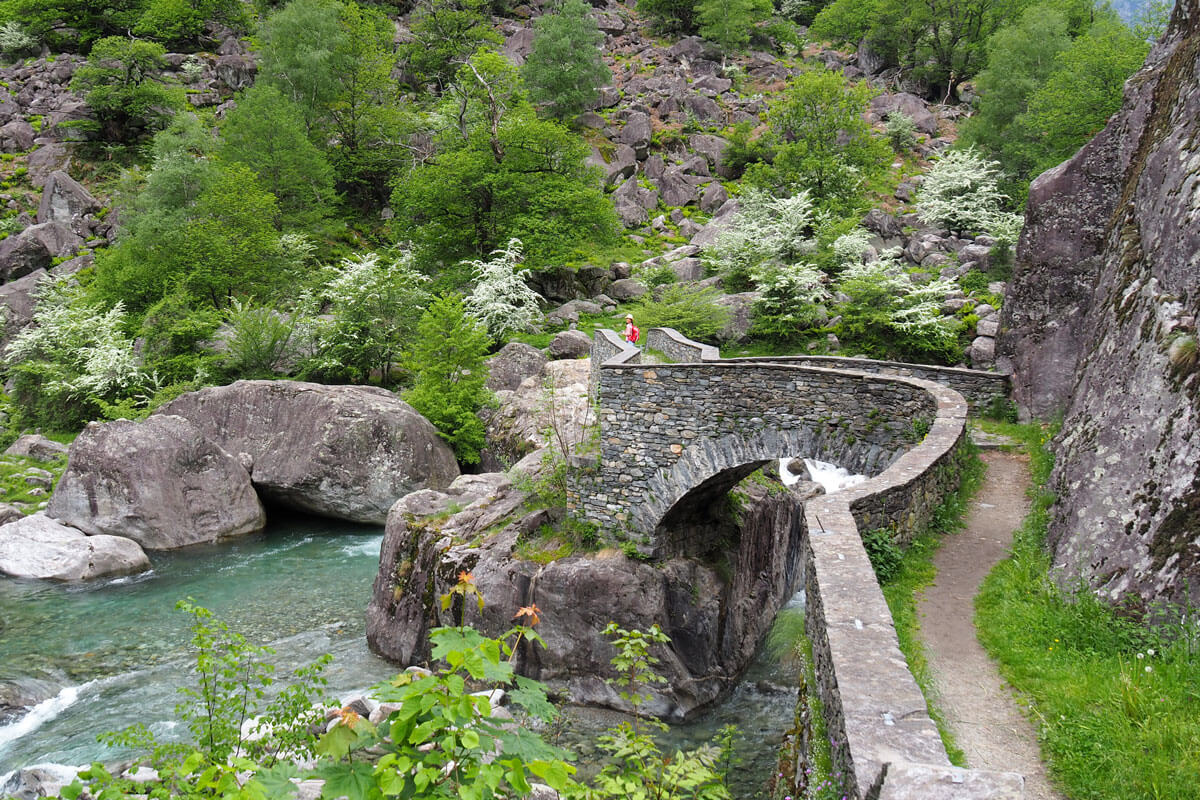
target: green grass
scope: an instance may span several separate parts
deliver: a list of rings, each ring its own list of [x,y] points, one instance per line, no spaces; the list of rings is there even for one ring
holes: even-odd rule
[[[1045,489],[1053,459],[1044,447],[1054,431],[1046,426],[991,423],[988,429],[1020,440],[1030,456],[1033,481],[1033,509],[1015,538],[1011,557],[997,565],[986,580],[976,601],[976,622],[982,644],[999,664],[1002,675],[1023,697],[1038,732],[1051,777],[1071,800],[1195,800],[1200,790],[1200,627],[1194,618],[1189,626],[1176,622],[1151,626],[1139,624],[1130,612],[1104,604],[1088,591],[1064,591],[1049,578],[1051,561],[1044,544],[1054,496]]]
[[[961,529],[971,500],[981,484],[984,470],[976,451],[968,443],[961,464],[960,486],[936,510],[929,528],[914,539],[904,551],[892,578],[881,587],[895,624],[900,647],[906,658],[909,668],[926,699],[930,717],[935,722],[951,762],[958,766],[966,766],[965,755],[957,745],[931,690],[933,681],[920,631],[917,603],[920,595],[933,581],[936,575],[933,558],[943,536]]]
[[[47,502],[53,486],[58,480],[66,466],[66,455],[53,461],[45,462],[13,456],[0,456],[0,502],[25,504],[27,514]],[[34,470],[51,472],[51,487],[41,487],[26,482],[26,477],[32,474],[39,474]],[[43,493],[38,492],[39,487]]]

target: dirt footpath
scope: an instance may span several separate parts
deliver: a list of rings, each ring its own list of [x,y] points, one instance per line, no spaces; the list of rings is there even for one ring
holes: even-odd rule
[[[987,470],[982,487],[972,503],[964,530],[945,539],[934,559],[938,575],[918,603],[918,612],[939,705],[971,768],[1018,772],[1026,776],[1025,797],[1029,800],[1062,800],[1063,796],[1049,786],[1032,725],[1020,712],[1011,692],[977,640],[973,620],[973,600],[985,576],[997,562],[1006,557],[1014,532],[1028,512],[1028,464],[1024,456],[995,451],[982,454]]]

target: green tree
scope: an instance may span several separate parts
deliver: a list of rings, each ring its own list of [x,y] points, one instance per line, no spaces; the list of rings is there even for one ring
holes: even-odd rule
[[[1040,5],[1026,10],[1018,21],[997,31],[988,43],[988,66],[978,77],[976,84],[980,97],[978,111],[965,122],[962,129],[963,139],[998,158],[1006,170],[1027,179],[1035,163],[1039,161],[1024,118],[1031,98],[1053,72],[1058,54],[1070,45],[1067,17],[1061,10]]]
[[[401,55],[406,68],[419,84],[432,84],[439,94],[454,80],[460,65],[479,49],[488,45],[499,46],[503,40],[492,28],[486,13],[488,5],[487,0],[416,0],[409,27],[414,40],[401,48]]]
[[[747,181],[778,194],[791,194],[804,188],[819,206],[840,212],[856,209],[861,203],[863,181],[881,171],[891,160],[890,148],[874,134],[862,117],[874,92],[864,83],[848,83],[838,72],[817,69],[804,72],[792,79],[769,110],[770,135],[776,143],[773,164],[754,164],[746,172]]]
[[[263,35],[263,77],[300,108],[310,139],[327,150],[339,182],[339,188],[368,205],[386,201],[387,178],[394,170],[400,157],[399,139],[405,116],[400,107],[398,87],[391,77],[395,61],[392,51],[393,25],[379,10],[337,0],[296,0],[267,19]]]
[[[274,196],[262,189],[255,174],[245,165],[231,164],[223,167],[197,199],[189,226],[175,235],[175,245],[184,265],[182,280],[191,293],[219,308],[236,295],[273,295],[286,278],[280,271],[283,264],[279,235],[272,224],[279,212]]]
[[[591,6],[583,0],[564,0],[556,11],[542,15],[534,23],[534,35],[531,51],[522,69],[533,101],[546,108],[551,115],[561,120],[571,118],[591,107],[598,95],[598,89],[611,79],[611,73],[602,60],[600,48],[604,38],[590,14]]]
[[[1034,170],[1045,169],[1069,157],[1092,136],[1103,128],[1108,118],[1121,107],[1123,83],[1143,64],[1150,46],[1121,23],[1102,19],[1058,55],[1054,71],[1030,99],[1026,123],[1043,153]]]
[[[183,107],[183,95],[179,88],[168,85],[158,74],[166,65],[164,48],[156,43],[114,35],[97,41],[91,51],[88,62],[77,69],[71,83],[72,90],[85,94],[88,104],[99,119],[101,136],[110,141],[129,141],[146,132],[152,132],[166,127],[175,112]]]
[[[176,47],[190,48],[197,45],[206,25],[210,22],[218,22],[242,33],[250,27],[250,17],[242,0],[148,0],[133,31],[136,35],[143,36]]]
[[[584,161],[589,151],[587,145],[556,122],[538,119],[528,104],[513,98],[505,100],[497,83],[487,83],[493,90],[482,92],[486,102],[470,102],[461,108],[462,130],[443,138],[440,151],[397,183],[392,199],[399,234],[414,243],[425,266],[448,268],[467,258],[482,258],[511,239],[520,239],[526,247],[526,263],[535,268],[557,257],[566,257],[583,244],[608,242],[616,235],[616,218],[610,202],[599,189],[593,173]],[[469,276],[447,272],[445,279],[463,284]],[[476,81],[474,71],[463,80]]]
[[[414,376],[413,387],[403,395],[405,400],[434,424],[442,438],[450,444],[460,462],[468,464],[478,463],[485,440],[483,424],[477,413],[489,399],[490,394],[485,385],[488,375],[485,358],[490,340],[485,328],[467,313],[460,298],[454,294],[437,298],[421,318],[417,328],[417,335],[407,352],[405,363]]]
[[[107,0],[101,3],[94,0],[8,0],[2,7],[3,17],[18,21],[27,26],[31,34],[48,45],[53,51],[86,52],[96,40],[109,36],[126,36],[135,25],[142,12],[146,0]]]
[[[345,35],[344,46],[339,55],[342,66],[335,75],[336,93],[326,109],[333,142],[333,160],[341,185],[353,196],[377,205],[387,200],[387,181],[396,163],[398,134],[404,122],[397,85],[391,76],[396,60],[392,50],[393,24],[381,11],[348,2],[342,6],[339,21]]]
[[[260,35],[261,50],[260,80],[272,84],[300,109],[307,129],[317,142],[323,132],[316,130],[326,118],[329,105],[334,102],[340,91],[338,76],[348,67],[343,56],[348,47],[348,35],[341,23],[341,3],[336,0],[294,0],[265,19]]]
[[[743,50],[748,44],[755,25],[767,19],[773,11],[772,0],[701,0],[697,7],[700,35],[718,44],[726,53]]]
[[[286,225],[304,227],[328,215],[335,198],[333,171],[323,153],[307,138],[300,110],[271,84],[259,83],[239,95],[237,107],[228,113],[221,127],[222,137],[219,153],[224,160],[244,164],[255,172],[262,187],[275,196],[279,207],[279,215],[273,222],[280,230]]]
[[[856,42],[865,37],[882,56],[928,84],[931,97],[955,99],[961,82],[971,79],[985,65],[987,40],[996,30],[1015,19],[1029,0],[837,0],[818,14],[809,33],[815,39]]]
[[[278,232],[272,222],[280,214],[274,196],[262,189],[254,173],[246,165],[199,162],[185,150],[164,156],[147,179],[146,186],[130,209],[129,217],[115,245],[97,255],[95,286],[98,296],[111,302],[126,300],[133,311],[142,311],[179,286],[189,293],[194,302],[220,308],[236,295],[270,297],[288,280]],[[154,197],[170,197],[174,204],[154,204]]]
[[[638,10],[651,16],[657,28],[670,32],[683,33],[693,33],[697,31],[696,10],[696,0],[637,0],[637,6]]]

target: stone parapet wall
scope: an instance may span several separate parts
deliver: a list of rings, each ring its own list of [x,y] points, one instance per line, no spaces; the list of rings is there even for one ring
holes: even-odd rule
[[[834,356],[788,356],[747,359],[725,359],[734,362],[751,360],[757,363],[781,363],[841,370],[850,370],[876,374],[915,378],[934,381],[953,388],[967,399],[972,413],[979,413],[987,408],[995,398],[1008,398],[1010,389],[1010,378],[1005,374],[963,368],[947,367]]]
[[[600,392],[600,366],[610,361],[615,364],[627,364],[640,362],[641,351],[635,346],[626,342],[618,333],[607,329],[602,329],[595,332],[589,353],[590,359],[589,390],[590,398],[597,399]]]
[[[673,329],[669,328],[652,328],[647,333],[645,340],[645,346],[649,349],[661,352],[667,356],[671,361],[681,363],[689,363],[720,360],[719,349],[713,346],[696,342],[685,337]]]
[[[928,383],[926,388],[937,397],[938,416],[925,439],[879,475],[848,490],[810,500],[805,507],[805,554],[806,629],[812,644],[817,687],[837,771],[849,777],[848,795],[857,799],[954,797],[963,800],[996,800],[1023,797],[1023,778],[1017,774],[958,769],[950,764],[934,722],[929,718],[925,699],[907,667],[888,608],[861,540],[861,532],[884,526],[893,527],[899,540],[908,541],[929,523],[933,510],[958,484],[967,407],[960,394]]]

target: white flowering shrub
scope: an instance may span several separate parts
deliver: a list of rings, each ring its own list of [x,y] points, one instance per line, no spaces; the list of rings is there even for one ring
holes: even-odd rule
[[[939,158],[928,174],[917,198],[916,207],[919,218],[926,223],[939,225],[956,234],[971,232],[993,234],[1011,231],[1013,224],[1019,230],[1019,218],[1014,222],[1014,215],[1002,210],[1007,197],[998,190],[999,164],[985,158],[972,148],[962,150],[950,150]]]
[[[839,331],[841,338],[875,356],[915,361],[931,360],[953,364],[962,357],[957,338],[961,323],[955,319],[941,315],[941,306],[947,294],[958,288],[952,280],[936,279],[924,284],[913,282],[904,272],[894,254],[889,253],[876,262],[849,265],[842,274],[837,289],[849,299],[835,309],[842,318]]]
[[[774,280],[779,269],[810,258],[817,250],[816,232],[820,222],[808,192],[801,192],[789,198],[775,198],[762,191],[754,190],[743,195],[737,217],[704,254],[705,262],[721,274],[726,290],[736,291]]]
[[[871,249],[871,233],[864,228],[856,227],[849,232],[838,237],[832,244],[831,248],[839,270],[850,266],[862,264],[864,260],[864,255]]]
[[[365,381],[374,376],[385,383],[390,382],[393,365],[415,331],[422,311],[432,299],[425,287],[428,278],[414,269],[412,253],[402,250],[392,258],[385,258],[376,253],[362,253],[343,259],[338,265],[327,270],[326,282],[319,292],[305,299],[308,320],[297,320],[305,329],[296,334],[302,342],[310,339],[312,354],[301,368],[302,374],[327,380]]]
[[[760,297],[754,304],[752,310],[754,320],[751,329],[753,335],[785,342],[793,339],[802,332],[820,324],[825,316],[825,304],[830,298],[823,272],[808,264],[799,263],[788,267],[781,268],[760,284]]]
[[[491,261],[477,260],[466,262],[473,269],[476,279],[475,287],[464,303],[467,313],[485,326],[493,339],[500,340],[512,332],[537,330],[543,318],[540,308],[540,296],[526,284],[523,275],[516,270],[522,259],[522,243],[513,237],[504,248],[493,251]]]
[[[18,57],[30,53],[37,47],[38,43],[36,39],[24,30],[18,22],[11,20],[0,26],[0,51],[10,57]]]
[[[123,305],[119,302],[107,311],[89,304],[81,289],[67,280],[46,282],[41,285],[31,325],[20,332],[8,346],[4,354],[14,386],[13,396],[24,422],[60,429],[73,429],[98,416],[104,404],[128,399],[143,392],[153,384],[153,378],[142,371],[131,337],[125,333],[126,316]]]

